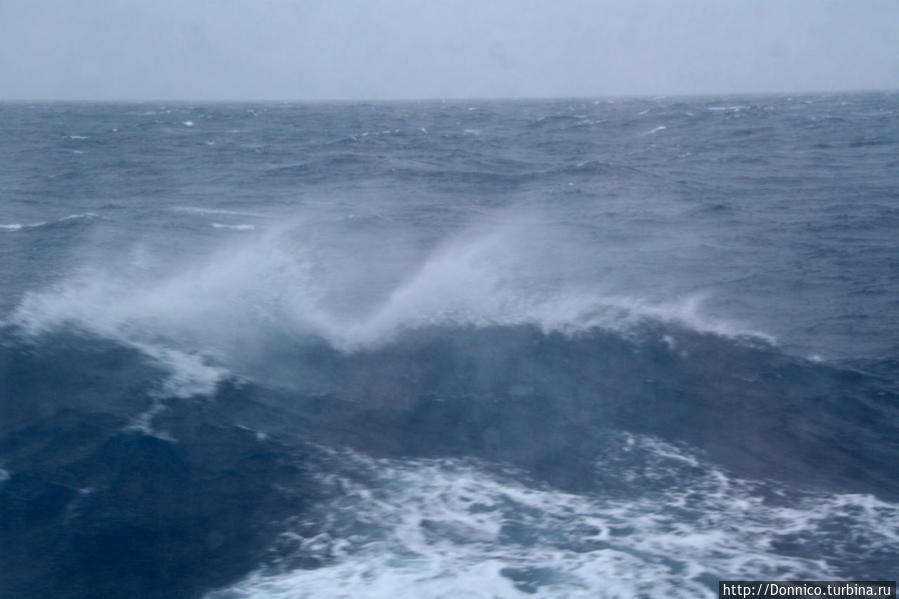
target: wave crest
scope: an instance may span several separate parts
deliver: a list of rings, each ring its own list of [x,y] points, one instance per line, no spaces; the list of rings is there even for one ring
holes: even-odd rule
[[[537,246],[527,245],[534,230],[517,224],[463,236],[428,253],[412,268],[381,268],[372,274],[371,262],[333,253],[309,241],[297,227],[265,232],[239,244],[226,246],[197,260],[174,263],[155,258],[144,248],[118,263],[86,267],[50,289],[25,295],[10,320],[33,335],[69,325],[161,355],[173,351],[202,355],[227,367],[238,367],[268,353],[273,346],[322,340],[340,351],[351,352],[380,347],[407,330],[438,326],[486,327],[530,325],[547,332],[571,334],[598,328],[626,335],[647,322],[670,323],[696,331],[734,337],[759,334],[703,315],[703,294],[666,301],[611,292],[555,272]]]

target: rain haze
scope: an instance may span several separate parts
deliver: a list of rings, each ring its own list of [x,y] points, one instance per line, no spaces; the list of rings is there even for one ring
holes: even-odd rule
[[[62,0],[1,0],[0,5],[0,99],[99,100],[181,99],[194,100],[282,100],[554,97],[894,89],[899,86],[899,3],[891,0],[861,2],[803,1],[764,2],[696,0],[676,3],[650,0],[527,2],[505,0],[414,3],[408,0],[321,2],[274,0],[161,1],[113,0],[79,3]]]

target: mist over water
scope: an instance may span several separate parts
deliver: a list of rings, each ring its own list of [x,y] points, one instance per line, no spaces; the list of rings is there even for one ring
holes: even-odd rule
[[[897,364],[896,119],[895,93],[828,96],[463,103],[158,105],[6,104],[0,183],[9,197],[0,218],[0,515],[0,579],[0,594],[161,597],[454,597],[714,596],[719,579],[884,579],[897,558]]]
[[[13,313],[12,320],[33,334],[68,325],[134,345],[158,344],[215,358],[239,374],[253,377],[252,365],[268,362],[272,351],[319,341],[346,352],[375,349],[391,343],[404,331],[433,326],[477,327],[531,325],[546,333],[560,332],[568,335],[598,327],[626,333],[648,319],[678,324],[703,332],[768,339],[763,334],[702,314],[703,293],[667,298],[654,289],[627,288],[629,274],[619,272],[621,266],[598,254],[585,269],[581,257],[589,247],[573,237],[564,238],[562,225],[549,221],[554,215],[507,216],[512,210],[495,210],[482,223],[425,244],[394,238],[384,244],[384,230],[356,233],[350,248],[316,241],[330,225],[309,220],[275,225],[263,232],[218,241],[192,257],[162,258],[144,245],[103,265],[87,265],[47,291],[27,293]]]

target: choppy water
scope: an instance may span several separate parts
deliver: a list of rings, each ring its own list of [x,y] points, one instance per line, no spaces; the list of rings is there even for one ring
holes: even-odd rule
[[[283,598],[316,597],[715,597],[718,579],[895,579],[899,551],[899,94],[837,96],[316,105],[4,104],[0,114],[0,596]]]

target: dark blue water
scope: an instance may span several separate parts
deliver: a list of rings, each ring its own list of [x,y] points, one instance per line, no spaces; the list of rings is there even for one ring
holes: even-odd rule
[[[0,597],[252,598],[351,597],[715,597],[718,579],[895,579],[899,541],[899,94],[466,103],[129,105],[83,104],[0,104]]]

